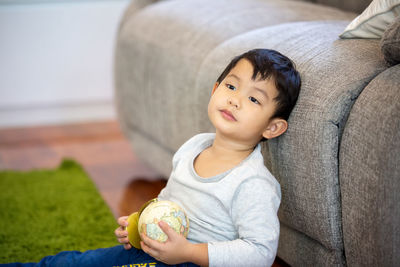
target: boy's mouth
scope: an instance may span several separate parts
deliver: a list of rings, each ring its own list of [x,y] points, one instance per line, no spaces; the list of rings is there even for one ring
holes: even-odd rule
[[[230,121],[237,121],[236,119],[230,111],[228,110],[222,109],[224,110],[220,110],[222,116],[226,119]]]

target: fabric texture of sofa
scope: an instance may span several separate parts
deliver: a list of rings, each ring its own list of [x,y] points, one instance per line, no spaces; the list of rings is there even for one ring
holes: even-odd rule
[[[282,189],[282,201],[279,213],[281,228],[278,256],[292,266],[394,266],[400,262],[400,116],[400,65],[388,66],[383,57],[378,39],[342,39],[338,37],[350,22],[369,5],[369,0],[316,0],[312,1],[270,0],[133,0],[122,18],[117,39],[115,61],[116,103],[123,131],[132,143],[137,155],[165,176],[170,176],[172,154],[188,139],[197,133],[213,131],[207,116],[207,105],[213,85],[221,72],[233,56],[254,48],[275,49],[288,56],[295,62],[302,78],[302,87],[298,102],[289,119],[289,130],[282,136],[262,144],[267,166],[279,181]]]

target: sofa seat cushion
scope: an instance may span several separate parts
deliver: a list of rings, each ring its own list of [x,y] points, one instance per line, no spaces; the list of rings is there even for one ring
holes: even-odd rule
[[[285,22],[310,20],[343,19],[348,22],[357,15],[332,8],[299,1],[263,0],[218,0],[169,0],[150,5],[138,11],[128,13],[121,26],[118,38],[116,58],[116,83],[119,114],[124,128],[138,131],[147,138],[155,141],[168,153],[173,153],[183,142],[196,133],[211,129],[206,118],[201,113],[206,114],[207,102],[215,80],[206,79],[211,82],[204,88],[196,89],[195,85],[197,73],[204,59],[210,51],[222,43],[240,34],[256,29]],[[216,78],[219,73],[209,72],[210,77]],[[166,174],[171,170],[163,167],[160,171]]]

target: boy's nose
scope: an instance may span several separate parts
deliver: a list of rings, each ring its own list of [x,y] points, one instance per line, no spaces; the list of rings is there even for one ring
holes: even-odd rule
[[[238,109],[239,108],[240,108],[239,102],[238,99],[237,99],[233,97],[229,97],[227,101],[229,105],[231,105]]]

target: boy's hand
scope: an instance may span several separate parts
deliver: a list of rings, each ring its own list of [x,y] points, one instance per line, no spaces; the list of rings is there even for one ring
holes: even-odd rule
[[[115,236],[116,236],[119,243],[123,244],[125,249],[128,250],[132,248],[131,244],[129,243],[128,236],[128,232],[126,229],[126,228],[128,225],[128,220],[127,222],[128,216],[123,216],[119,218],[118,218],[117,222],[119,226],[115,231]]]
[[[168,237],[167,241],[162,243],[151,239],[143,233],[141,235],[141,246],[144,251],[156,259],[167,264],[177,264],[189,261],[190,257],[190,250],[192,244],[183,236],[177,233],[164,221],[159,222],[159,226],[164,232]]]

